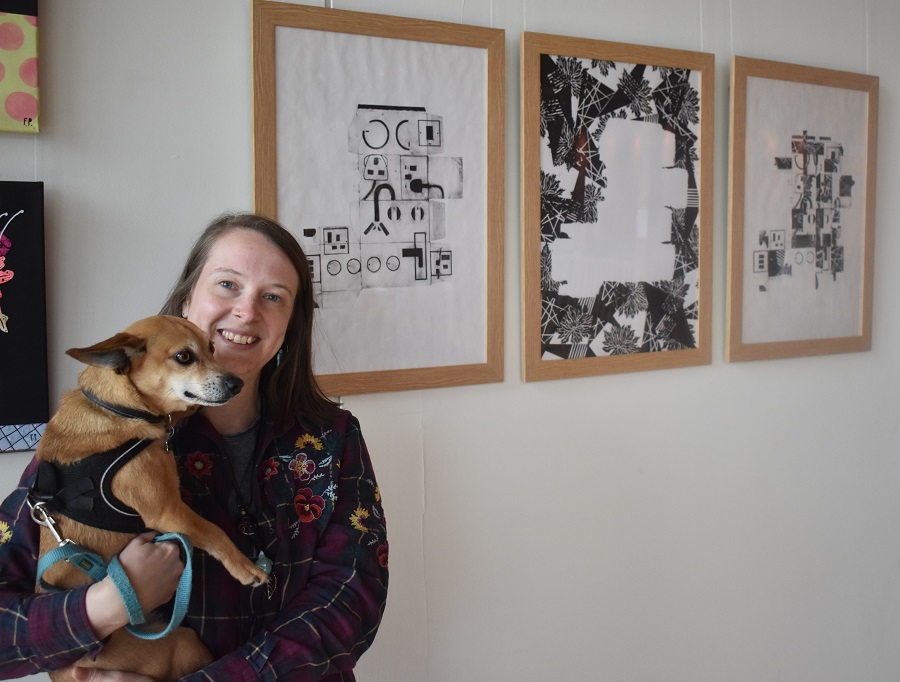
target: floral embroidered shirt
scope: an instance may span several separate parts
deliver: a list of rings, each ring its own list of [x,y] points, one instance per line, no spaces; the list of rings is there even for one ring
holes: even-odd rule
[[[270,424],[261,426],[253,501],[246,502],[259,528],[253,537],[240,533],[227,505],[234,488],[232,468],[222,453],[222,439],[202,416],[194,415],[173,439],[175,458],[181,477],[183,499],[199,513],[223,528],[241,550],[255,559],[261,550],[273,563],[274,589],[245,587],[232,578],[222,566],[203,551],[195,549],[193,557],[194,584],[189,609],[183,625],[193,628],[217,660],[183,680],[354,680],[352,670],[359,656],[370,646],[378,628],[386,601],[388,552],[385,521],[378,488],[357,420],[346,412],[323,429],[314,429],[299,422],[282,433],[275,433]],[[84,609],[84,587],[66,592],[34,594],[38,532],[24,500],[37,468],[32,461],[18,487],[0,507],[0,678],[16,677],[70,665],[86,653],[94,654],[103,647],[93,634]]]

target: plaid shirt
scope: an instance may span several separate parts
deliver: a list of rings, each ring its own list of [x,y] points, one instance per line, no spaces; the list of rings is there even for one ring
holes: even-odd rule
[[[203,516],[222,527],[240,549],[255,558],[260,547],[274,563],[275,589],[269,597],[266,588],[248,588],[235,581],[218,562],[199,549],[194,550],[194,582],[189,611],[182,625],[193,628],[218,660],[183,680],[352,680],[354,663],[371,644],[381,620],[387,593],[387,542],[384,515],[369,456],[356,419],[346,412],[322,430],[298,423],[280,435],[264,424],[261,436],[256,507],[259,530],[255,539],[240,534],[226,508],[233,486],[232,466],[222,453],[221,438],[201,416],[193,416],[172,441],[186,501]],[[37,470],[33,461],[15,490],[0,507],[0,677],[7,678],[68,666],[86,653],[95,655],[103,646],[93,635],[84,607],[86,587],[59,593],[34,593],[39,527],[32,521],[24,498]]]

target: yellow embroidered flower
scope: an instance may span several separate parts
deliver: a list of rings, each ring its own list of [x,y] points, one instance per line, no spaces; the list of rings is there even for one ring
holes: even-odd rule
[[[375,498],[376,502],[380,502],[381,500],[380,487],[376,485],[375,494]]]
[[[296,448],[311,446],[316,450],[322,450],[323,446],[321,440],[309,434],[304,434],[298,438],[295,444]]]
[[[364,533],[368,532],[368,530],[364,524],[364,521],[369,518],[370,514],[367,510],[360,507],[358,507],[350,517],[351,525],[357,530]]]
[[[0,521],[0,544],[4,544],[8,542],[12,539],[12,532],[9,527],[7,523]]]

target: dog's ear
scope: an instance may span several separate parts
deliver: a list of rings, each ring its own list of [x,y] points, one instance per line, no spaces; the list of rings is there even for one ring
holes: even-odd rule
[[[66,351],[67,355],[88,365],[104,368],[110,368],[121,374],[129,369],[132,357],[140,353],[146,352],[146,343],[142,338],[126,333],[119,333],[111,338],[86,348],[73,348]]]

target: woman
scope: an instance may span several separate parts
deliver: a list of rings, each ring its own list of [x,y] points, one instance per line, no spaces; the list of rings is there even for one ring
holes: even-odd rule
[[[217,660],[184,680],[352,680],[354,663],[373,641],[383,612],[387,589],[387,539],[380,495],[357,420],[321,394],[312,374],[311,343],[314,302],[308,262],[295,238],[277,223],[253,214],[225,214],[212,222],[196,243],[161,313],[184,316],[210,335],[218,362],[245,382],[240,394],[224,406],[206,407],[179,426],[172,443],[186,501],[202,515],[221,526],[242,550],[273,576],[267,587],[243,587],[205,553],[194,552],[194,593],[183,625],[193,628]],[[33,586],[35,570],[33,563],[0,569],[0,632],[0,676],[16,676],[71,665],[86,653],[98,652],[104,636],[128,623],[123,603],[106,579],[77,594],[61,619],[26,627],[15,625],[17,619],[51,615],[29,610],[25,586]],[[173,595],[182,563],[172,545],[140,536],[119,555],[145,612],[165,603]],[[29,486],[30,466],[19,489],[3,504],[0,516],[17,538],[38,532],[21,507],[21,491]],[[131,675],[79,669],[77,680],[141,679]]]

